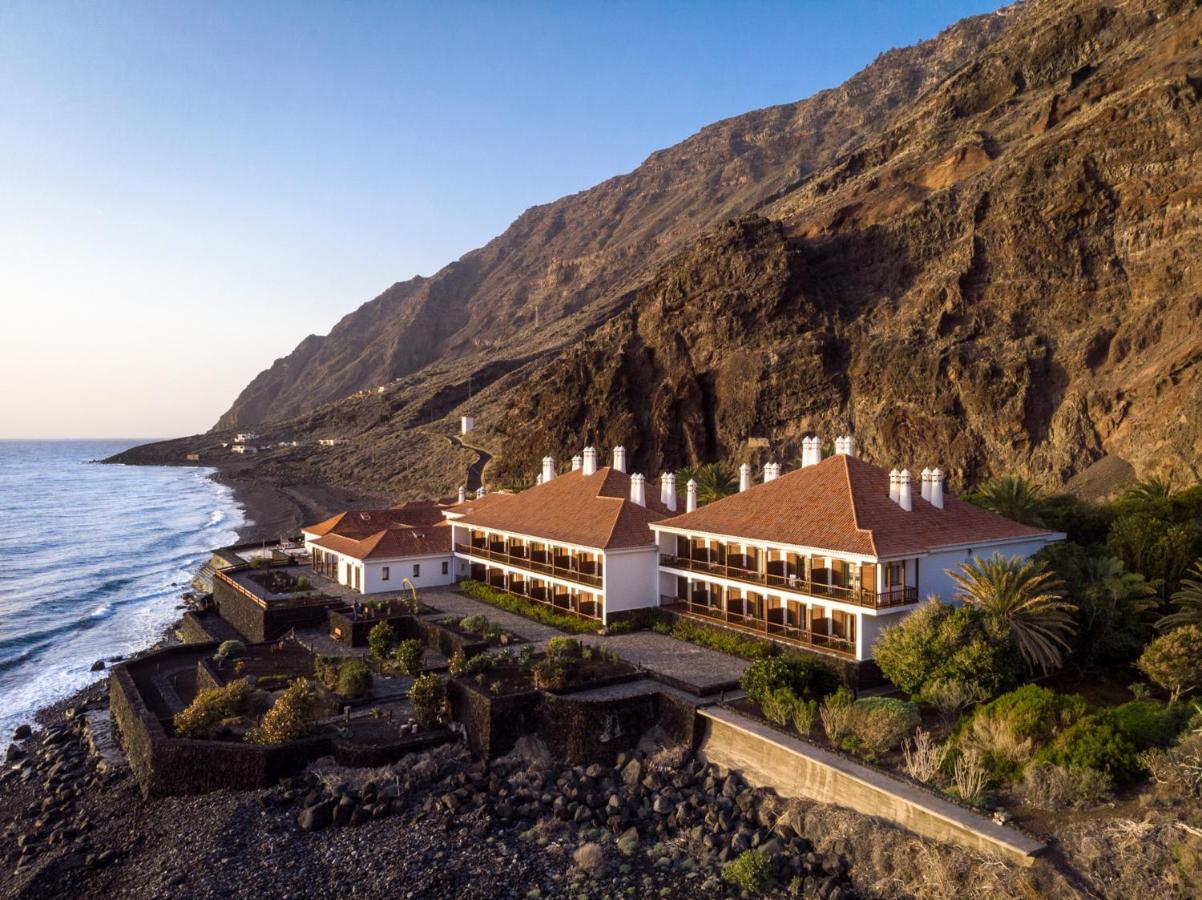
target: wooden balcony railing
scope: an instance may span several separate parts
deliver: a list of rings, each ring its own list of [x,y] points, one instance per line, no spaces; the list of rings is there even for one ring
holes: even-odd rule
[[[776,622],[727,611],[719,605],[710,605],[672,596],[661,596],[661,607],[677,613],[738,630],[763,634],[773,638],[851,658],[855,657],[855,642],[838,636],[818,633]]]
[[[901,587],[878,591],[866,587],[853,588],[814,581],[801,576],[766,573],[731,565],[670,555],[660,555],[660,566],[706,574],[765,587],[775,587],[792,592],[822,598],[826,598],[853,605],[877,609],[896,607],[917,602],[917,587]]]
[[[461,544],[455,544],[455,551],[461,554],[499,562],[528,571],[572,581],[592,587],[602,587],[603,582],[602,574],[582,571],[548,562],[485,547]]]
[[[545,589],[536,588],[526,583],[511,585],[502,580],[484,582],[493,589],[549,607],[556,612],[584,619],[601,620],[603,608],[601,600],[583,600],[579,598],[573,598],[567,593],[549,592]]]

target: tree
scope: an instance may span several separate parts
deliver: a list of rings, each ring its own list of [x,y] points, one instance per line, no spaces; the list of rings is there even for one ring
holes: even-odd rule
[[[902,690],[933,703],[952,686],[956,692],[977,700],[985,699],[1011,687],[1021,675],[1021,664],[1010,636],[991,625],[979,609],[971,606],[956,607],[932,598],[894,626],[883,629],[873,647],[873,656],[885,677]]]
[[[989,480],[969,499],[977,505],[1010,519],[1026,524],[1038,526],[1043,526],[1042,513],[1044,498],[1038,487],[1028,480],[1018,476],[1006,475]]]
[[[694,480],[697,485],[697,499],[699,504],[709,503],[737,492],[738,486],[737,475],[728,463],[708,463],[697,466],[683,468],[677,472],[678,492],[684,494],[687,490],[687,481]]]
[[[1181,588],[1172,595],[1172,601],[1175,608],[1174,612],[1161,618],[1156,624],[1158,628],[1164,630],[1186,625],[1202,626],[1202,558],[1195,562],[1191,572],[1193,577],[1182,579]]]
[[[1069,649],[1067,638],[1074,633],[1073,606],[1064,600],[1052,575],[1039,562],[995,554],[987,559],[975,558],[949,574],[957,586],[956,599],[979,609],[989,618],[1009,632],[1031,672],[1039,669],[1045,674],[1061,666],[1061,651]]]
[[[1116,663],[1127,665],[1138,656],[1150,633],[1149,614],[1155,607],[1154,592],[1141,574],[1127,571],[1122,560],[1107,556],[1092,556],[1085,559],[1081,567],[1082,584],[1078,592],[1072,595],[1076,601],[1078,626],[1076,643],[1078,659],[1093,667]]]
[[[1144,575],[1163,599],[1170,597],[1181,586],[1181,579],[1198,555],[1202,537],[1197,526],[1191,522],[1178,523],[1142,510],[1120,514],[1112,524],[1107,537],[1107,549],[1110,554],[1123,560],[1128,570]]]
[[[1196,625],[1187,625],[1175,629],[1157,638],[1149,644],[1138,663],[1138,667],[1155,683],[1170,692],[1170,703],[1176,703],[1183,694],[1202,686],[1202,628]]]

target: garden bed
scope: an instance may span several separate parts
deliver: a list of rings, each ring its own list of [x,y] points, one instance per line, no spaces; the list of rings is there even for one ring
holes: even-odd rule
[[[310,591],[314,588],[306,575],[297,575],[282,569],[273,570],[269,569],[250,572],[247,577],[270,594],[275,595],[285,595]]]
[[[469,579],[458,581],[459,590],[466,596],[558,629],[579,634],[598,633],[604,626],[600,620],[583,618],[557,611],[550,606],[500,591],[480,582]]]

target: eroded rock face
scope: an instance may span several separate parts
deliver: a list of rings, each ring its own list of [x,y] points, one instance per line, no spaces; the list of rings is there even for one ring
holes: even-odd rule
[[[863,454],[882,463],[941,464],[959,484],[1002,471],[1027,472],[1060,484],[1113,455],[1131,461],[1139,473],[1199,477],[1202,398],[1197,366],[1202,357],[1202,270],[1191,261],[1202,235],[1197,162],[1202,140],[1202,43],[1202,13],[1186,4],[1127,4],[1122,7],[1032,5],[992,44],[872,141],[761,211],[766,215],[718,228],[669,263],[615,320],[514,391],[502,426],[504,452],[515,477],[544,453],[567,456],[582,440],[633,447],[635,466],[650,472],[717,457],[757,455],[789,460],[805,430],[858,432]]]
[[[1202,242],[1202,10],[1186,0],[1115,2],[1036,0],[994,15],[965,20],[926,44],[888,54],[835,91],[717,123],[624,176],[522,215],[506,233],[433,277],[397,286],[258,376],[221,421],[223,427],[261,422],[290,435],[346,436],[348,443],[330,452],[302,450],[249,463],[280,478],[317,478],[404,494],[452,490],[462,481],[466,455],[436,436],[466,411],[477,418],[473,440],[495,453],[489,485],[530,482],[544,454],[565,461],[587,443],[630,448],[632,466],[647,473],[718,458],[790,461],[805,430],[856,433],[863,456],[883,464],[942,465],[955,488],[1002,471],[1019,472],[1100,494],[1133,475],[1199,479],[1202,454],[1202,269],[1194,259]],[[384,392],[346,398],[394,378]]]

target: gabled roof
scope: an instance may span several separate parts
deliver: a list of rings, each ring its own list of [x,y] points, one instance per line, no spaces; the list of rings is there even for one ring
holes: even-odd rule
[[[324,535],[332,533],[359,538],[390,528],[412,526],[433,525],[443,521],[443,511],[449,505],[446,501],[420,500],[410,501],[395,507],[380,509],[348,510],[316,524],[302,527],[302,531],[311,535]]]
[[[396,527],[386,529],[357,538],[335,533],[329,533],[312,542],[316,546],[357,559],[386,559],[447,554],[451,552],[451,527],[444,521],[431,525]]]
[[[455,519],[455,524],[500,530],[546,540],[605,550],[651,546],[655,539],[648,525],[673,514],[658,499],[659,482],[646,483],[647,506],[630,501],[630,476],[605,466],[589,476],[578,470],[562,474],[545,483],[514,494],[495,493],[454,508],[455,513],[463,510],[463,517]]]
[[[914,483],[912,510],[907,512],[889,498],[889,473],[854,456],[834,455],[816,465],[803,468],[699,508],[693,512],[662,520],[659,525],[713,534],[883,558],[923,553],[941,547],[1037,537],[1056,538],[1053,532],[1020,524],[945,494],[943,509],[937,508],[920,497],[920,484]]]

